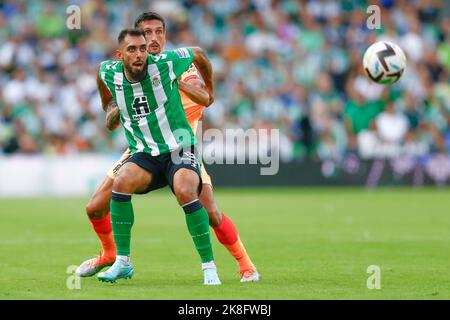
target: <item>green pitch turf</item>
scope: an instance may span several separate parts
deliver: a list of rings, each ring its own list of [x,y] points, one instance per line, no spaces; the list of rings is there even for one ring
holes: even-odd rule
[[[220,208],[232,218],[248,251],[263,277],[260,283],[239,283],[236,263],[212,233],[214,252],[222,285],[214,287],[203,286],[199,259],[187,231],[182,210],[178,207],[172,194],[164,190],[147,195],[134,197],[135,219],[132,240],[132,258],[135,268],[135,276],[130,280],[120,280],[115,284],[100,283],[96,278],[82,278],[80,289],[69,289],[72,279],[67,270],[98,253],[100,246],[83,211],[88,198],[26,199],[0,199],[0,299],[450,299],[450,202],[449,189],[381,189],[370,191],[362,189],[332,189],[278,188],[274,189],[216,189],[216,197]],[[367,268],[371,265],[379,266],[381,271],[381,289],[367,289]]]

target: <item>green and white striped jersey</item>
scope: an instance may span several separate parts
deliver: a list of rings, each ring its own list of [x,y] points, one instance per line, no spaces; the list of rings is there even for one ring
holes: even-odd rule
[[[147,76],[141,82],[131,83],[126,79],[122,61],[116,61],[108,60],[101,63],[99,75],[112,94],[114,100],[120,111],[120,119],[125,131],[131,153],[145,152],[155,156],[173,151],[177,149],[195,144],[195,137],[185,115],[178,89],[177,78],[188,69],[193,60],[193,51],[188,48],[181,48],[171,51],[164,51],[155,56],[147,55]]]

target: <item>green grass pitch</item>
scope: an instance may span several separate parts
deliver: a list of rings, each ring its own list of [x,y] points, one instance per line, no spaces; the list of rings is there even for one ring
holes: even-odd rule
[[[188,233],[182,210],[178,206],[173,195],[166,190],[133,198],[135,213],[132,241],[132,258],[135,268],[135,274],[132,280],[120,280],[115,284],[100,283],[96,278],[82,278],[80,289],[68,289],[67,282],[71,283],[67,269],[98,253],[100,246],[84,213],[85,198],[25,199],[0,199],[0,299],[450,299],[450,202],[449,189],[442,188],[410,189],[406,188],[369,190],[348,188],[317,188],[219,189],[215,190],[219,207],[232,218],[249,253],[264,278],[258,283],[239,283],[236,263],[212,233],[215,258],[223,285],[211,287],[203,286],[199,259]],[[381,289],[367,289],[367,268],[371,265],[379,266],[381,271]]]

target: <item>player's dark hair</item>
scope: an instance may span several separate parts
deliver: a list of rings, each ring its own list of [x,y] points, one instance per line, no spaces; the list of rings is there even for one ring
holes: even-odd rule
[[[157,20],[161,21],[164,31],[165,29],[165,21],[163,17],[157,13],[155,12],[144,12],[137,17],[134,23],[134,28],[136,28],[137,29],[142,21]]]
[[[127,28],[128,29],[123,29],[119,34],[118,39],[118,43],[121,44],[124,39],[127,35],[134,36],[143,36],[145,39],[145,34],[140,30],[139,29]]]

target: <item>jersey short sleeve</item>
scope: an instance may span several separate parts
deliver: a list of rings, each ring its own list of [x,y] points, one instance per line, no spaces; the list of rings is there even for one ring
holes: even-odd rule
[[[189,48],[180,48],[170,51],[165,51],[160,54],[161,56],[166,55],[166,61],[172,61],[173,67],[173,71],[177,78],[179,77],[189,68],[193,61],[194,56],[193,51]]]
[[[110,60],[105,61],[101,62],[100,67],[99,65],[98,75],[103,82],[105,83],[105,78],[107,70],[106,67],[110,62]]]
[[[100,63],[99,72],[98,74],[101,80],[106,84],[107,84],[105,78],[106,78],[106,74],[112,72],[118,72],[122,70],[121,65],[122,64],[121,61],[107,60]]]

